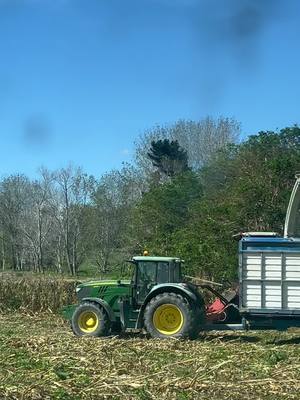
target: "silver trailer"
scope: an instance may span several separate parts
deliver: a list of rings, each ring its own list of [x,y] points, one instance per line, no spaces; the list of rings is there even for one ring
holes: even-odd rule
[[[287,212],[284,233],[284,237],[280,237],[274,232],[251,232],[243,234],[239,246],[239,270],[240,292],[240,312],[246,323],[250,326],[268,326],[278,328],[292,326],[298,326],[300,322],[300,176],[297,174],[295,186],[292,192]]]

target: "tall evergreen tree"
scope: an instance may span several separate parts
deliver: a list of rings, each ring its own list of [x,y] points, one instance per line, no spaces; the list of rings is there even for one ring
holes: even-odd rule
[[[147,154],[152,162],[153,166],[157,168],[159,172],[171,177],[177,174],[188,170],[188,161],[187,152],[179,146],[178,140],[172,141],[168,139],[152,141],[150,150]]]

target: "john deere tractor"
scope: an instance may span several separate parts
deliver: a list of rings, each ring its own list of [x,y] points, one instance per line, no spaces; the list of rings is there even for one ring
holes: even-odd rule
[[[94,281],[83,283],[77,286],[76,290],[79,303],[69,307],[66,313],[70,316],[73,332],[79,336],[103,336],[131,329],[145,330],[153,337],[159,338],[176,337],[187,337],[191,338],[197,335],[205,317],[205,302],[193,284],[183,282],[181,272],[182,259],[168,257],[138,256],[129,261],[133,264],[133,275],[131,281]]]

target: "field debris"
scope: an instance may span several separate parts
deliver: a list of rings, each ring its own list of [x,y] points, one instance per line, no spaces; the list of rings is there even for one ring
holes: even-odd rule
[[[59,317],[48,313],[29,315],[23,313],[7,314],[0,314],[0,399],[7,399],[141,399],[232,399],[300,399],[300,332],[296,330],[291,332],[211,333],[204,333],[195,341],[149,339],[145,336],[137,334],[127,334],[119,337],[105,338],[78,338],[73,335],[68,324]]]

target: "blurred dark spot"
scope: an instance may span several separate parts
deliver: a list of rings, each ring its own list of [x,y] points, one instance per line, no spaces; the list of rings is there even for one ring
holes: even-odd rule
[[[272,5],[268,0],[262,1],[252,1],[246,0],[232,1],[232,11],[230,14],[226,23],[230,29],[228,31],[231,36],[232,40],[239,39],[246,39],[250,37],[260,35],[261,31],[271,19],[275,16],[274,12],[280,5],[280,1],[276,0],[272,0]]]
[[[258,9],[252,5],[245,5],[244,7],[237,10],[236,14],[232,16],[232,22],[231,26],[233,35],[241,38],[245,38],[249,36],[258,34],[261,28],[262,16]]]
[[[259,43],[263,37],[263,32],[272,22],[277,23],[282,17],[288,8],[283,0],[228,0],[224,2],[213,0],[205,0],[200,3],[194,16],[194,25],[195,33],[199,41],[199,45],[204,45],[215,53],[224,50],[225,54],[230,48],[238,50],[240,46],[259,48]],[[234,55],[240,57],[239,51]],[[256,56],[260,54],[257,51]]]
[[[272,25],[277,25],[288,16],[292,9],[287,2],[280,0],[203,0],[195,3],[194,7],[190,8],[188,12],[188,20],[191,24],[193,36],[193,43],[197,50],[197,58],[201,69],[199,90],[200,104],[205,103],[209,109],[216,107],[232,82],[238,79],[248,79],[255,76],[261,65],[263,47],[268,45],[265,41],[267,37],[266,33]]]
[[[34,147],[37,148],[41,148],[45,147],[49,145],[51,141],[52,131],[50,123],[48,119],[43,115],[34,114],[36,115],[32,115],[25,121],[23,129],[23,140],[26,146]]]

